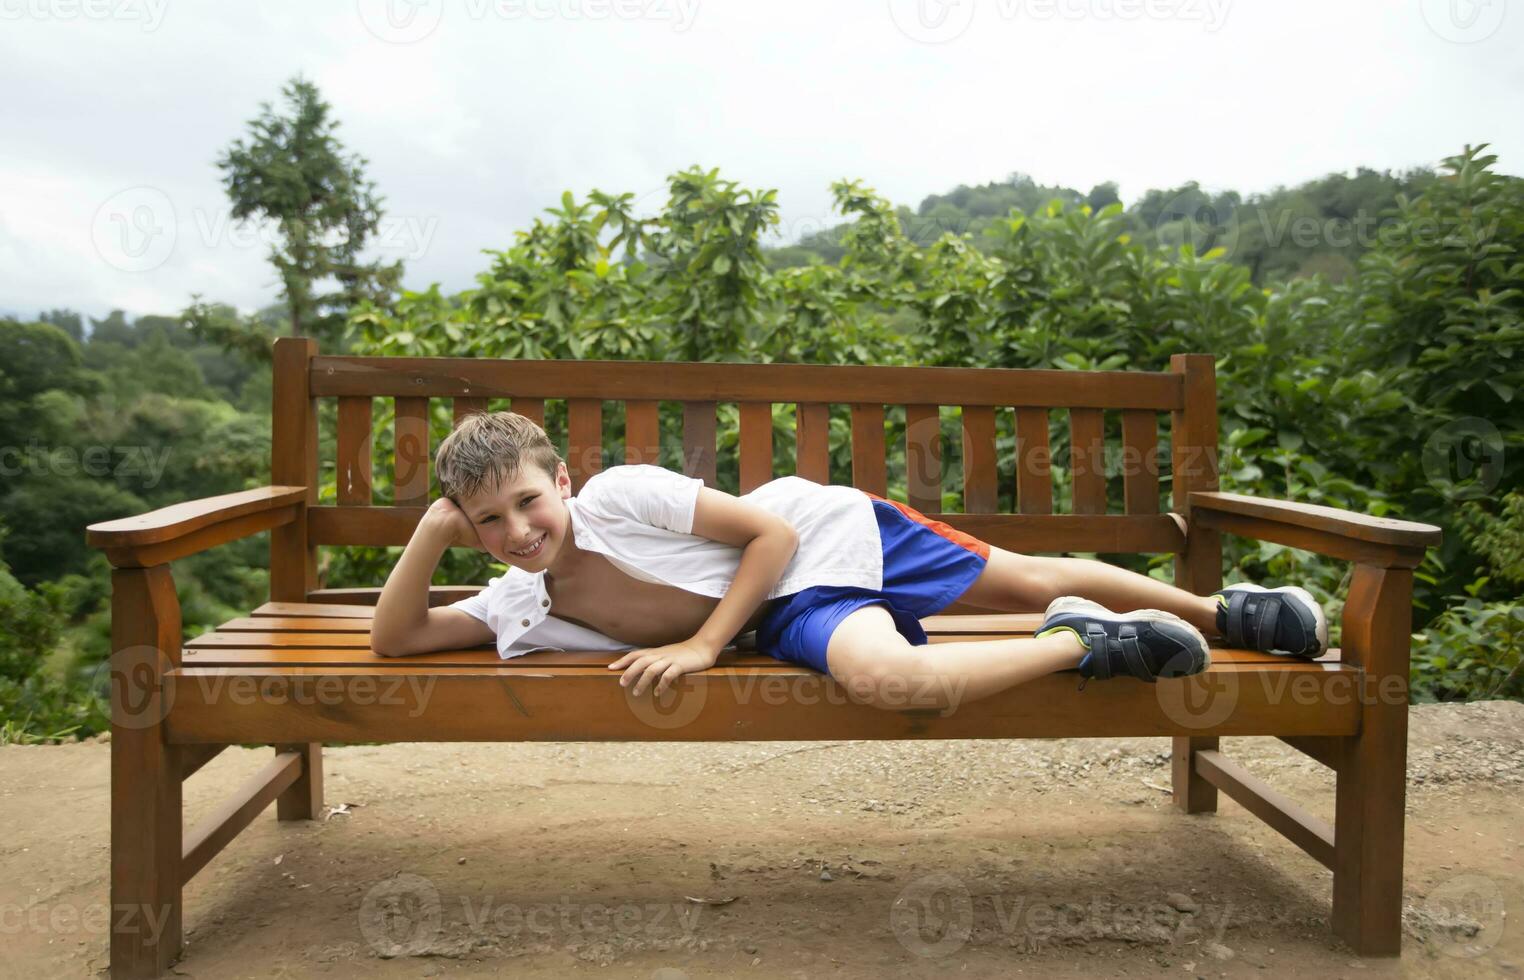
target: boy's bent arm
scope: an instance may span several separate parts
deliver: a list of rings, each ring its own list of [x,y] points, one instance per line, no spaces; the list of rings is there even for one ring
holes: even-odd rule
[[[629,652],[608,666],[612,669],[625,669],[620,686],[632,686],[636,696],[655,683],[655,695],[664,692],[685,672],[713,667],[722,649],[735,637],[775,587],[797,550],[798,534],[786,520],[720,491],[700,488],[691,533],[744,549],[733,583],[694,637],[684,642]]]
[[[767,595],[779,581],[797,549],[799,535],[785,519],[716,489],[701,487],[696,505],[692,533],[738,547],[743,551],[734,581],[693,639],[713,648],[715,656],[732,640],[765,600]]]
[[[449,501],[436,501],[419,524],[399,561],[390,574],[378,600],[371,631],[371,649],[380,656],[400,656],[438,650],[475,646],[491,641],[495,635],[487,624],[458,609],[429,608],[430,579],[445,551],[458,542],[459,528],[446,508],[455,508]],[[467,520],[465,527],[474,535]]]

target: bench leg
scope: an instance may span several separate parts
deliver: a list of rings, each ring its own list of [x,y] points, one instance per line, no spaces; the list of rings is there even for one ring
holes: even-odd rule
[[[1400,954],[1403,883],[1409,652],[1412,571],[1357,565],[1344,615],[1344,660],[1365,667],[1361,734],[1343,739],[1336,787],[1333,931],[1362,956],[1395,956]]]
[[[305,820],[316,819],[323,807],[322,743],[303,743],[274,746],[276,753],[296,751],[302,755],[302,774],[294,783],[277,797],[277,820]]]
[[[111,688],[111,848],[109,948],[110,976],[115,980],[158,977],[180,956],[182,937],[182,749],[166,741],[164,719],[172,703],[172,692],[164,686],[164,670],[178,662],[180,621],[173,585],[166,565],[155,568],[118,570],[113,573]]]
[[[1218,788],[1206,780],[1195,769],[1193,752],[1203,750],[1218,750],[1220,740],[1215,737],[1173,737],[1172,742],[1172,800],[1176,807],[1187,813],[1216,813],[1218,805]]]

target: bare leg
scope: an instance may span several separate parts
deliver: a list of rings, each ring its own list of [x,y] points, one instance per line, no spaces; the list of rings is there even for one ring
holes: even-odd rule
[[[1202,597],[1142,575],[1093,559],[1029,556],[992,547],[989,563],[974,584],[960,597],[961,601],[988,609],[1016,612],[1041,612],[1056,597],[1067,595],[1083,596],[1119,613],[1145,608],[1161,609],[1181,617],[1206,634],[1215,634],[1217,601],[1210,597]]]
[[[827,650],[830,675],[847,687],[849,693],[876,706],[891,709],[936,707],[946,708],[984,697],[1056,671],[1077,668],[1086,651],[1071,631],[1040,639],[1027,638],[912,645],[895,629],[892,617],[884,607],[872,605],[849,614],[834,630]]]

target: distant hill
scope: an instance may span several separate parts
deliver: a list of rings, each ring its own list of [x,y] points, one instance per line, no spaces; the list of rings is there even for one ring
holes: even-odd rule
[[[1374,244],[1399,193],[1413,195],[1435,174],[1422,168],[1400,173],[1361,168],[1352,176],[1336,173],[1292,187],[1244,197],[1238,191],[1209,192],[1193,181],[1171,189],[1150,189],[1126,210],[1136,239],[1172,248],[1189,243],[1200,253],[1222,247],[1225,257],[1249,268],[1254,281],[1260,285],[1318,273],[1335,282],[1353,273],[1356,259]],[[1086,205],[1097,209],[1119,201],[1116,182],[1101,183],[1084,192],[1072,187],[1039,184],[1025,174],[1013,173],[1007,180],[976,186],[961,185],[949,193],[926,196],[915,210],[902,206],[897,211],[908,238],[925,247],[945,233],[970,234],[976,244],[982,244],[982,232],[991,222],[1015,210],[1029,214],[1057,199],[1067,207]],[[800,266],[815,262],[836,263],[843,254],[838,239],[842,225],[803,238],[799,243],[767,250],[774,267]]]

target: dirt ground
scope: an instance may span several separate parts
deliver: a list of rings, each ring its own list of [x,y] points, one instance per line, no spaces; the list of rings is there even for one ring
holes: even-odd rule
[[[1411,719],[1404,956],[1399,960],[1358,960],[1327,933],[1331,874],[1225,797],[1216,816],[1183,816],[1169,807],[1167,740],[673,744],[421,744],[327,749],[327,820],[280,824],[268,810],[186,888],[184,977],[630,976],[660,980],[725,976],[930,977],[1524,976],[1524,933],[1507,913],[1524,907],[1524,704],[1419,706]],[[109,744],[0,748],[0,854],[0,972],[8,978],[105,976]],[[1331,774],[1273,739],[1226,739],[1225,751],[1326,819],[1334,805]],[[187,820],[196,821],[271,757],[268,750],[231,749],[186,783]]]

